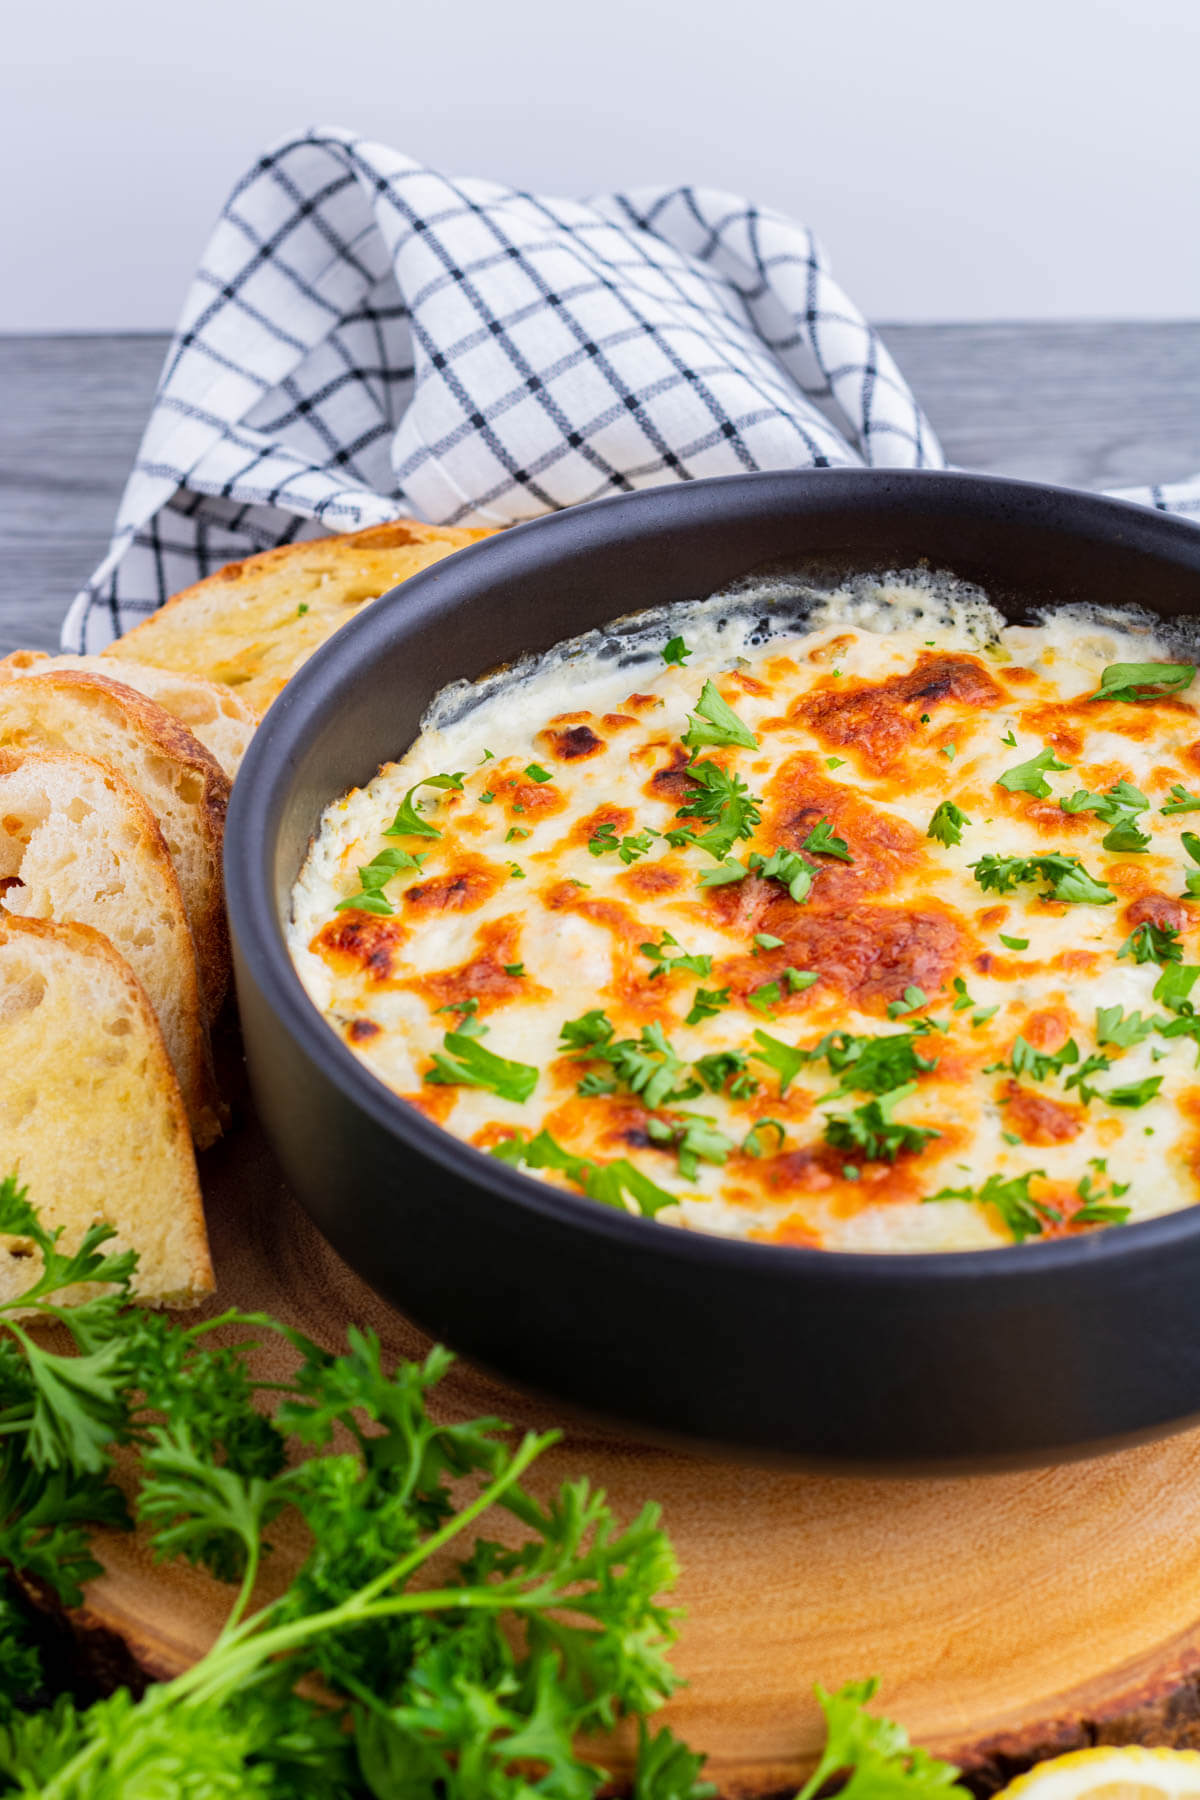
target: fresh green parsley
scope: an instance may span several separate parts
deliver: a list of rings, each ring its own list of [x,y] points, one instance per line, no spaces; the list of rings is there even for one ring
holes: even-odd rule
[[[759,949],[769,950],[783,947],[785,939],[767,933],[755,933],[754,938],[755,950],[751,953],[756,955]]]
[[[436,839],[441,836],[441,832],[421,816],[420,808],[414,803],[413,797],[421,787],[431,787],[441,790],[462,791],[464,776],[462,772],[451,774],[439,774],[417,783],[407,791],[391,824],[385,828],[384,836],[412,835]]]
[[[748,1071],[748,1056],[741,1052],[728,1050],[708,1054],[698,1058],[693,1067],[707,1089],[715,1094],[725,1091],[734,1099],[748,1098],[757,1092],[760,1084]]]
[[[519,962],[503,966],[505,974],[513,978],[522,978],[526,976],[526,970],[523,963]]]
[[[761,1030],[755,1030],[753,1038],[757,1048],[750,1052],[751,1059],[763,1062],[779,1076],[779,1097],[784,1097],[791,1083],[810,1059],[807,1052],[789,1044]]]
[[[676,635],[670,639],[660,652],[664,664],[682,667],[693,653],[691,649],[687,646],[682,636]]]
[[[574,1155],[557,1142],[544,1128],[531,1138],[520,1132],[492,1147],[491,1154],[515,1167],[525,1166],[535,1169],[550,1168],[562,1173],[591,1199],[626,1212],[626,1194],[633,1202],[636,1210],[644,1217],[653,1219],[664,1208],[678,1204],[678,1197],[656,1184],[625,1158],[602,1164]]]
[[[745,1136],[741,1146],[743,1153],[755,1158],[761,1158],[764,1154],[762,1139],[764,1133],[771,1132],[775,1133],[775,1149],[777,1153],[782,1147],[786,1138],[785,1126],[776,1119],[764,1117],[755,1122]]]
[[[602,824],[588,842],[588,850],[594,858],[612,852],[617,854],[624,865],[629,866],[640,857],[649,852],[658,834],[651,829],[617,838],[614,825],[609,821]]]
[[[887,1005],[886,1011],[889,1019],[894,1019],[916,1010],[928,1002],[928,997],[923,990],[913,984],[905,988],[902,998],[894,1000]]]
[[[916,1076],[937,1068],[937,1057],[925,1057],[916,1047],[924,1039],[916,1030],[870,1036],[858,1036],[845,1032],[833,1033],[822,1039],[808,1054],[808,1060],[825,1060],[832,1073],[840,1078],[838,1086],[825,1099],[835,1099],[853,1091],[880,1095],[915,1082]]]
[[[995,783],[1011,792],[1025,792],[1039,798],[1048,798],[1053,791],[1045,778],[1046,771],[1061,771],[1069,769],[1070,765],[1056,759],[1053,749],[1046,747],[1034,757],[1001,774]]]
[[[940,803],[934,811],[926,831],[926,836],[948,847],[961,844],[962,828],[972,823],[965,813],[953,802],[948,800]]]
[[[813,882],[813,869],[796,852],[777,847],[767,859],[756,853],[750,853],[749,870],[764,879],[777,879],[786,887],[792,900],[801,905],[809,896]],[[830,854],[839,855],[837,851],[829,850]],[[834,839],[834,843],[840,844],[841,840]]]
[[[1172,1013],[1190,1016],[1195,1011],[1190,997],[1197,980],[1200,976],[1200,965],[1188,965],[1181,962],[1170,962],[1165,964],[1152,992],[1152,998],[1164,1006]]]
[[[1042,1234],[1046,1223],[1061,1223],[1062,1215],[1060,1211],[1031,1197],[1029,1189],[1033,1179],[1045,1179],[1045,1171],[1038,1169],[1009,1179],[992,1173],[980,1188],[944,1188],[926,1198],[926,1203],[950,1200],[963,1200],[984,1207],[993,1207],[1015,1242],[1020,1243]]]
[[[685,1022],[690,1025],[696,1025],[711,1017],[717,1016],[729,1003],[730,991],[728,987],[717,989],[706,989],[700,986],[695,992],[691,1006],[685,1017]]]
[[[1101,1097],[1112,1105],[1125,1108],[1140,1108],[1156,1097],[1162,1084],[1163,1076],[1151,1076],[1139,1082],[1128,1084],[1102,1092]]]
[[[356,910],[382,915],[393,915],[394,908],[382,890],[396,874],[406,870],[419,870],[428,853],[413,855],[398,849],[387,849],[380,853],[368,864],[358,867],[360,890],[337,903],[335,910]]]
[[[1161,927],[1149,920],[1141,922],[1117,950],[1118,959],[1129,956],[1138,964],[1154,961],[1162,964],[1181,961],[1183,953],[1178,931],[1172,926]]]
[[[664,930],[660,943],[644,942],[639,946],[641,954],[657,965],[651,973],[651,979],[674,972],[686,972],[705,977],[711,972],[713,959],[710,954],[687,954],[671,955],[670,951],[679,949],[678,940],[669,932]]]
[[[719,1130],[715,1120],[706,1115],[683,1111],[668,1120],[652,1117],[646,1119],[646,1131],[652,1142],[675,1149],[680,1173],[686,1181],[694,1182],[698,1175],[700,1161],[721,1165],[736,1147],[735,1142]]]
[[[824,759],[826,767],[832,770],[845,765],[846,760],[837,756],[830,756]]]
[[[1042,879],[1045,883],[1039,898],[1078,904],[1108,904],[1116,902],[1116,895],[1108,885],[1092,878],[1075,855],[1055,852],[1026,857],[989,854],[971,864],[977,882],[984,891],[1010,892],[1019,885]]]
[[[1126,1014],[1120,1004],[1109,1007],[1098,1007],[1096,1013],[1096,1038],[1100,1045],[1110,1044],[1122,1048],[1128,1048],[1144,1040],[1154,1028],[1153,1021],[1143,1019],[1139,1011]]]
[[[297,607],[297,617],[303,617],[310,611],[308,603],[300,602]]]
[[[778,981],[771,981],[747,992],[746,1001],[749,1006],[765,1015],[769,1015],[774,1007],[778,1005],[781,997],[781,990]]]
[[[723,698],[713,682],[706,680],[694,712],[688,715],[688,728],[681,739],[685,747],[693,751],[709,746],[735,745],[748,748],[758,748],[758,740]]]
[[[1070,814],[1091,812],[1111,827],[1102,840],[1102,847],[1120,853],[1144,853],[1151,842],[1149,835],[1141,831],[1136,822],[1138,815],[1148,810],[1151,804],[1147,796],[1130,783],[1120,780],[1102,794],[1081,790],[1060,802],[1061,811]]]
[[[1200,866],[1200,835],[1185,830],[1181,835],[1181,843],[1190,860]],[[1200,867],[1184,873],[1185,888],[1183,897],[1196,899],[1200,899]]]
[[[531,763],[524,768],[524,774],[538,784],[543,784],[554,780],[553,774],[536,763]]]
[[[1162,815],[1173,815],[1200,809],[1200,796],[1191,793],[1181,784],[1173,784],[1170,789],[1172,800],[1158,809]]]
[[[506,831],[504,842],[520,841],[527,838],[531,835],[530,829],[518,826],[512,826]]]
[[[1029,939],[1010,935],[1003,933],[999,933],[999,941],[1006,947],[1014,951],[1025,951],[1029,946]]]
[[[1185,690],[1196,676],[1196,666],[1186,663],[1148,662],[1144,663],[1121,663],[1110,665],[1104,669],[1099,687],[1090,699],[1115,699],[1129,703],[1150,701]]]
[[[901,1153],[919,1153],[927,1143],[942,1135],[937,1130],[904,1124],[893,1119],[894,1108],[916,1091],[916,1083],[907,1083],[856,1108],[847,1115],[833,1115],[827,1119],[824,1134],[826,1143],[844,1151],[859,1151],[865,1160],[894,1162]]]
[[[827,855],[851,864],[855,860],[849,852],[846,842],[841,838],[833,835],[831,823],[827,817],[822,817],[812,829],[803,841],[801,848],[816,854]],[[777,856],[784,853],[776,851]]]
[[[458,1028],[445,1034],[442,1052],[432,1054],[433,1067],[424,1074],[426,1084],[484,1088],[503,1098],[522,1104],[529,1100],[537,1084],[539,1072],[536,1067],[501,1057],[487,1049],[480,1041],[488,1030],[471,1018],[464,1018]]]
[[[693,842],[721,863],[739,839],[750,839],[761,818],[761,801],[750,793],[747,784],[735,774],[726,771],[710,760],[690,764],[686,772],[693,784],[686,804],[677,810],[676,817],[702,819],[710,828],[700,836],[689,835],[682,841]]]

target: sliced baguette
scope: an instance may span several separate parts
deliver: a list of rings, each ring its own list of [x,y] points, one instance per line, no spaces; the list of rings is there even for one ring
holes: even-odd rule
[[[220,1136],[221,1116],[199,991],[195,953],[175,871],[157,823],[145,801],[112,769],[76,753],[0,750],[0,883],[5,911],[15,915],[87,924],[104,933],[138,977],[153,1007],[177,1076],[195,1141],[203,1148]]]
[[[214,759],[183,725],[149,698],[129,688],[93,674],[54,669],[48,673],[0,679],[0,747],[76,750],[112,767],[146,800],[161,830],[176,871],[194,942],[206,1022],[217,1016],[228,978],[229,957],[221,872],[222,836],[230,783]]]
[[[232,782],[257,722],[255,714],[228,688],[204,679],[114,657],[60,655],[52,658],[44,651],[20,650],[0,659],[0,677],[12,674],[39,674],[58,669],[95,674],[117,681],[149,697],[184,724],[214,756]]]
[[[63,1227],[62,1248],[75,1248],[90,1224],[106,1220],[118,1233],[114,1248],[135,1248],[141,1257],[134,1285],[139,1298],[154,1305],[192,1305],[212,1291],[213,1281],[193,1152],[182,1100],[150,1005],[135,976],[104,936],[84,925],[0,916],[0,1171],[17,1175],[48,1227]],[[28,1242],[0,1236],[0,1298],[9,1300],[29,1287],[37,1268]],[[65,1298],[86,1297],[82,1288]]]
[[[260,716],[300,665],[365,603],[380,596],[423,568],[492,533],[481,529],[436,527],[414,520],[400,520],[358,532],[286,545],[231,564],[181,593],[101,654],[206,677],[235,691]]]

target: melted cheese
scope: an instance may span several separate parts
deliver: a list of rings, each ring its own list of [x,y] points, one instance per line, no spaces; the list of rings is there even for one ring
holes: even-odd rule
[[[304,984],[321,1013],[379,1079],[450,1131],[484,1149],[545,1127],[565,1150],[601,1166],[622,1158],[676,1198],[661,1221],[737,1237],[850,1250],[965,1249],[1012,1241],[995,1206],[931,1195],[1026,1176],[1047,1236],[1072,1231],[1083,1193],[1129,1184],[1119,1203],[1138,1219],[1196,1202],[1200,1087],[1195,1040],[1152,1032],[1125,1049],[1097,1041],[1099,1007],[1167,1020],[1153,993],[1161,967],[1117,952],[1142,921],[1175,928],[1188,958],[1199,906],[1185,899],[1187,817],[1160,814],[1172,784],[1200,786],[1200,720],[1187,695],[1134,704],[1091,698],[1108,663],[1171,658],[1147,626],[1059,611],[1037,626],[1007,627],[976,593],[941,594],[906,576],[810,599],[802,631],[786,589],[744,593],[589,638],[474,690],[455,688],[439,699],[411,750],[326,810],[295,889],[290,948]],[[688,1074],[701,1057],[756,1049],[755,1031],[807,1050],[832,1031],[877,1037],[920,1030],[915,1090],[895,1105],[896,1121],[936,1134],[889,1160],[828,1142],[825,1122],[871,1102],[871,1092],[845,1091],[824,1058],[806,1062],[785,1091],[771,1065],[750,1059],[747,1082],[649,1108],[627,1083],[579,1095],[581,1076],[613,1077],[606,1063],[563,1053],[562,1025],[594,1008],[606,1014],[615,1043],[659,1026]],[[708,679],[758,742],[696,752],[746,782],[762,817],[734,857],[795,851],[811,869],[812,891],[798,904],[783,881],[753,873],[722,886],[698,884],[715,859],[663,835],[698,820],[678,816],[697,791],[681,739]],[[529,1100],[425,1079],[469,1005],[488,1050],[538,1071]],[[970,866],[986,855],[1031,856],[1071,854],[1115,896],[1109,904],[1067,904],[1041,898],[1044,882],[985,892]],[[1152,838],[1145,854],[1105,850],[1106,824],[1059,801],[1129,781],[1152,802],[1136,821]],[[338,905],[361,891],[358,869],[397,847],[424,860],[386,882],[384,914]],[[698,1113],[733,1149],[681,1171],[677,1141],[686,1113]],[[462,773],[461,789],[421,786],[413,797],[436,836],[386,834],[407,791],[438,773]],[[1050,798],[999,786],[997,777],[1048,749],[1066,769],[1046,769]],[[1011,1068],[1016,1038],[1047,1056],[1073,1038],[1080,1060],[1058,1069]],[[957,846],[927,836],[933,809],[949,799],[968,817]],[[662,968],[641,946],[712,960],[708,974]],[[1104,1097],[1156,1076],[1162,1083],[1145,1105],[1118,1105]],[[715,1015],[686,1023],[699,988],[728,994]],[[802,848],[821,821],[852,860]],[[627,861],[603,843],[649,832],[650,850]],[[685,666],[666,665],[658,651],[677,632],[693,647]],[[1111,1058],[1082,1090],[1065,1085],[1085,1057]]]

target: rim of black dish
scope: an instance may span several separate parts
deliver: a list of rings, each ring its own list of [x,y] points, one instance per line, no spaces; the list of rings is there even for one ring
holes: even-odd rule
[[[529,1212],[674,1260],[752,1272],[834,1277],[841,1283],[882,1287],[902,1277],[907,1285],[1021,1276],[1048,1281],[1087,1264],[1134,1260],[1200,1237],[1200,1204],[1079,1237],[965,1251],[885,1252],[840,1251],[758,1243],[660,1223],[611,1208],[524,1174],[432,1123],[388,1088],[337,1038],[305,991],[288,952],[274,896],[275,882],[269,862],[273,817],[291,782],[296,751],[311,713],[322,708],[328,690],[362,665],[360,645],[386,634],[392,610],[403,606],[407,618],[438,609],[446,576],[473,571],[482,557],[506,580],[520,577],[521,567],[560,541],[586,541],[629,512],[676,521],[679,511],[704,510],[708,497],[740,490],[812,491],[880,499],[937,487],[973,510],[990,499],[987,517],[996,519],[996,501],[1016,515],[1063,528],[1062,508],[1091,532],[1136,549],[1187,548],[1200,579],[1200,527],[1140,505],[1060,486],[949,471],[853,469],[760,471],[608,496],[522,522],[418,573],[347,621],[291,678],[252,738],[231,795],[225,841],[225,885],[231,927],[271,1008],[314,1062],[321,1065],[343,1095],[392,1134],[446,1168]]]

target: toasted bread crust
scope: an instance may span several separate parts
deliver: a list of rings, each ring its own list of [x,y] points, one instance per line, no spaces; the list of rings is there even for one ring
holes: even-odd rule
[[[222,1115],[203,1012],[194,946],[176,873],[158,823],[144,799],[112,768],[76,752],[0,749],[0,873],[18,875],[20,887],[0,896],[0,910],[22,918],[48,916],[54,922],[83,922],[102,932],[139,978],[155,1011],[180,1085],[194,1140],[203,1149],[221,1135]],[[68,843],[58,841],[87,829],[66,810],[80,801],[101,821],[101,837],[84,850],[84,874],[76,874]],[[50,814],[30,826],[29,802],[50,806]],[[59,826],[47,859],[49,818]],[[33,896],[28,910],[18,902],[32,897],[22,891],[33,880]]]
[[[362,606],[449,553],[493,534],[485,529],[437,527],[409,518],[360,531],[285,545],[235,562],[176,595],[144,622],[107,648],[102,655],[200,675],[235,691],[260,716],[299,666]]]
[[[195,838],[189,852],[196,864],[193,871],[173,846],[172,859],[179,875],[195,946],[206,1018],[210,1023],[219,1009],[229,977],[229,944],[223,901],[221,852],[230,783],[214,757],[175,717],[134,689],[90,673],[51,669],[48,673],[0,679],[0,743],[18,747],[79,748],[112,765],[149,804],[161,828],[164,824],[165,777],[160,777],[159,793],[153,792],[156,759],[175,771],[190,791],[178,811],[188,819]],[[105,746],[94,745],[83,726],[89,714],[102,723]],[[170,846],[172,833],[163,830]]]
[[[149,1305],[193,1305],[210,1293],[214,1286],[200,1193],[185,1109],[154,1013],[140,983],[103,934],[86,925],[4,915],[0,917],[0,1024],[8,1023],[5,1001],[14,1001],[19,1024],[23,996],[6,992],[6,950],[27,947],[35,964],[41,958],[50,977],[67,972],[72,995],[89,982],[115,997],[125,1016],[126,1033],[110,1042],[121,1044],[132,1030],[144,1066],[131,1074],[161,1137],[148,1164],[144,1147],[137,1145],[130,1165],[118,1172],[103,1154],[86,1164],[87,1176],[94,1172],[95,1192],[75,1180],[61,1196],[45,1192],[48,1154],[32,1141],[36,1127],[9,1124],[3,1139],[20,1179],[35,1178],[31,1163],[41,1162],[39,1189],[29,1196],[49,1224],[69,1224],[63,1243],[78,1242],[82,1218],[106,1218],[116,1226],[121,1240],[144,1253],[134,1288]],[[37,1042],[56,1064],[69,1067],[89,1026],[96,1032],[93,991],[84,1007],[79,1030],[65,1034],[60,1045],[49,1022],[38,1025]],[[128,1130],[122,1140],[123,1112],[116,1120],[95,1120],[102,1139],[104,1125],[112,1125],[104,1149],[131,1149]],[[0,1063],[0,1102],[8,1103],[26,1070]],[[55,1116],[55,1130],[81,1132],[91,1123],[86,1100],[77,1102],[80,1118]],[[0,1292],[13,1290],[12,1271],[0,1264]],[[67,1298],[86,1298],[88,1289],[79,1289]]]

